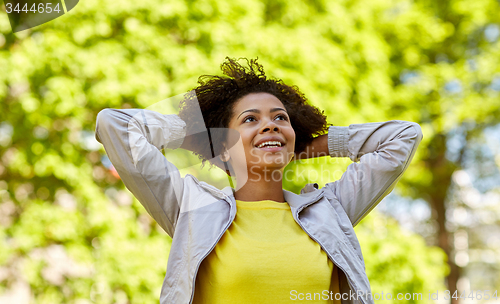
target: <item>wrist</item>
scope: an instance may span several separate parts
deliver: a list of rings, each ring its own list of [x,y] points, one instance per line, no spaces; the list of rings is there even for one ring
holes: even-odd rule
[[[328,152],[331,157],[348,157],[349,155],[348,145],[349,139],[349,127],[330,126],[328,133]]]

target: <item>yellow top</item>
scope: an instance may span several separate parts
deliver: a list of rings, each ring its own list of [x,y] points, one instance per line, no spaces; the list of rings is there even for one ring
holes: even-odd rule
[[[307,303],[341,303],[333,299],[339,288],[337,269],[318,244],[308,236],[294,220],[289,205],[269,200],[250,202],[236,200],[237,212],[235,219],[213,250],[201,264],[196,279],[194,304],[216,304],[295,303],[299,300],[308,300]]]

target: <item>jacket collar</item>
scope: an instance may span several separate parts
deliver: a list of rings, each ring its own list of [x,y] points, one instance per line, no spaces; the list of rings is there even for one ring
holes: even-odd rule
[[[317,201],[323,197],[324,193],[322,189],[310,192],[304,193],[299,195],[287,190],[283,189],[284,198],[289,205],[293,209],[298,209],[301,207]],[[233,189],[228,186],[217,192],[211,192],[214,194],[218,194],[220,199],[224,199],[226,197],[231,197],[231,201],[235,202]]]
[[[303,193],[299,195],[287,190],[283,189],[284,197],[286,201],[290,206],[293,209],[299,209],[304,206],[308,205],[317,201],[323,197],[324,193],[322,189],[310,192],[304,193]]]

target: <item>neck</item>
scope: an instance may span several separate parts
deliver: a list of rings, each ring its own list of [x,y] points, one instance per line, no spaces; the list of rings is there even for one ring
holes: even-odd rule
[[[283,169],[277,170],[264,170],[261,172],[248,172],[248,178],[243,186],[238,185],[235,195],[235,200],[250,201],[272,200],[279,202],[285,202],[283,191],[282,179]]]

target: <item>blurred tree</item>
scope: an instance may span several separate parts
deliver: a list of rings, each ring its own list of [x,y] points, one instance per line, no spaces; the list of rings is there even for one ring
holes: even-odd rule
[[[405,303],[434,303],[429,297],[429,292],[434,293],[444,287],[442,275],[448,272],[448,266],[444,263],[446,257],[443,251],[437,247],[427,247],[423,238],[420,236],[400,228],[397,222],[393,219],[381,214],[376,211],[372,211],[355,230],[362,246],[365,259],[367,273],[370,279],[373,297],[378,303],[397,302],[397,294],[402,294],[400,298],[406,297]]]

